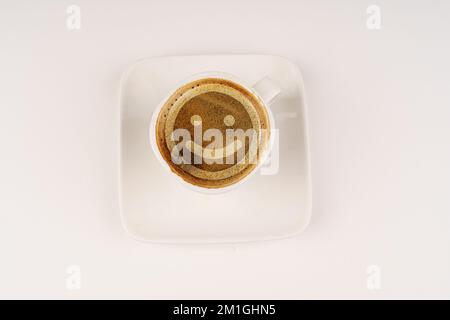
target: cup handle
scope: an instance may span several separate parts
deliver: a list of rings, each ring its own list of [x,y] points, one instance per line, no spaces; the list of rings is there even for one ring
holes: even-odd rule
[[[269,78],[268,77],[264,77],[253,85],[252,87],[263,101],[266,105],[270,105],[280,93],[281,91],[280,87],[273,81]]]

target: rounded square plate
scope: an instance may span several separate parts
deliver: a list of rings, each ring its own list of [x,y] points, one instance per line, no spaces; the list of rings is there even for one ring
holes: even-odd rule
[[[294,235],[305,229],[311,217],[311,188],[309,143],[303,81],[298,67],[285,58],[263,55],[205,55],[201,56],[178,56],[151,58],[137,62],[125,72],[121,84],[120,102],[121,106],[121,127],[120,196],[122,221],[126,230],[136,238],[142,241],[191,243],[202,242],[237,242],[275,239]],[[149,144],[148,129],[153,110],[172,89],[183,80],[195,74],[210,71],[229,73],[249,83],[254,83],[266,76],[275,81],[283,91],[272,106],[279,137],[277,149],[264,167],[249,182],[227,193],[210,195],[198,193],[178,184],[158,162]]]

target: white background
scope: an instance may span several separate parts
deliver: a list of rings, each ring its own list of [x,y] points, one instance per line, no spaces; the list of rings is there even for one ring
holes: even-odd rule
[[[450,26],[450,3],[446,1],[273,1],[197,1],[9,1],[0,0],[0,298],[450,298],[450,48],[448,37]],[[118,204],[119,116],[118,93],[120,77],[127,66],[141,58],[165,54],[252,53],[280,55],[289,58],[301,68],[305,82],[310,125],[313,189],[313,214],[311,224],[301,236],[285,240],[237,245],[154,245],[137,242],[125,233],[120,223]],[[69,31],[66,26],[66,7],[75,3],[81,7],[81,30]],[[66,267],[79,264],[82,272],[81,290],[66,290]],[[368,30],[366,8],[372,4],[379,5],[382,13],[381,30]],[[373,291],[367,289],[367,267],[373,263],[381,268],[381,289]]]

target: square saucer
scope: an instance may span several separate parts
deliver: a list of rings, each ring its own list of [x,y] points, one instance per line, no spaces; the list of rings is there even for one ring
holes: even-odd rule
[[[303,81],[298,67],[285,58],[265,55],[201,55],[195,56],[177,56],[150,58],[137,62],[126,71],[121,81],[120,106],[121,137],[120,164],[120,207],[122,222],[126,230],[138,240],[153,242],[190,243],[217,242],[239,242],[276,239],[295,235],[305,229],[311,217],[311,189],[309,145],[307,119]],[[267,76],[281,88],[281,93],[271,106],[279,136],[277,162],[273,156],[271,169],[262,167],[249,181],[233,190],[220,194],[202,194],[180,185],[161,165],[153,153],[148,136],[149,126],[153,111],[178,83],[196,74],[213,71],[231,74],[251,84]]]

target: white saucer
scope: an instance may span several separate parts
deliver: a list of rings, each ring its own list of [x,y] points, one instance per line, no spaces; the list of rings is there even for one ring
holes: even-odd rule
[[[131,66],[122,78],[120,99],[121,109],[121,153],[120,196],[122,221],[126,230],[138,240],[157,242],[236,242],[275,239],[294,235],[305,229],[311,217],[311,190],[309,146],[306,111],[302,78],[298,67],[284,58],[262,55],[206,55],[202,56],[176,56],[145,59]],[[176,183],[163,168],[154,155],[148,140],[148,128],[153,111],[174,86],[192,75],[210,71],[230,73],[249,83],[253,83],[268,75],[283,91],[271,107],[279,133],[279,171],[273,175],[262,175],[258,173],[245,184],[227,193],[210,195],[198,193]]]

